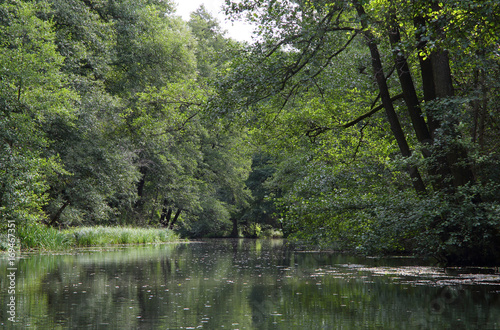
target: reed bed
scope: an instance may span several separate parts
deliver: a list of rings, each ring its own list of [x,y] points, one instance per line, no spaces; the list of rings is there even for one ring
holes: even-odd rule
[[[16,234],[18,240],[17,245],[22,250],[29,250],[33,249],[46,250],[58,250],[72,247],[74,243],[71,237],[57,229],[39,224],[31,224],[26,226],[18,226]]]
[[[75,247],[98,246],[103,246],[117,244],[134,244],[157,243],[179,241],[179,236],[170,230],[155,228],[117,227],[96,226],[94,227],[77,227],[68,229],[60,230],[39,224],[31,224],[26,226],[18,226],[16,229],[16,249],[27,250],[63,250]],[[4,233],[0,233],[0,250],[8,250],[8,236]]]
[[[171,231],[166,229],[150,228],[122,227],[110,227],[99,226],[95,227],[77,227],[62,231],[64,233],[72,237],[76,246],[99,246],[115,244],[136,244],[155,243],[170,242],[179,240],[178,235]]]

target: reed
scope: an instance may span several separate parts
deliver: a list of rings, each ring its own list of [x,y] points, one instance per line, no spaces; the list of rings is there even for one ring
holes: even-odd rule
[[[37,249],[42,250],[57,250],[69,248],[74,245],[73,244],[72,238],[57,229],[34,223],[24,226],[18,226],[16,235],[18,240],[18,246],[23,250]]]
[[[148,228],[124,227],[110,227],[99,226],[95,227],[76,227],[62,231],[67,235],[72,237],[76,246],[99,246],[115,244],[134,244],[155,243],[170,242],[179,240],[178,235],[171,231],[166,229]]]
[[[60,230],[39,224],[32,224],[24,226],[19,226],[16,230],[16,249],[27,250],[65,250],[73,247],[94,246],[103,246],[115,244],[135,244],[154,243],[171,242],[180,240],[178,235],[172,231],[164,229],[152,228],[118,227],[107,227],[103,226],[89,227],[78,227],[62,230]],[[7,251],[9,246],[7,234],[0,232],[0,251]]]

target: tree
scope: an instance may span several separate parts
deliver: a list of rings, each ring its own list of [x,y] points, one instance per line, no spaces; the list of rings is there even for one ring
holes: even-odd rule
[[[272,196],[279,197],[280,194],[279,189],[275,193],[269,186],[268,188],[267,180],[271,178],[276,170],[274,163],[275,158],[263,152],[258,152],[253,155],[252,160],[251,170],[245,184],[251,192],[253,198],[252,199],[249,206],[243,210],[242,220],[248,228],[254,223],[265,226],[269,226],[273,228],[279,228],[280,226],[275,215],[276,211],[275,205],[271,199]]]
[[[54,29],[52,24],[37,18],[36,14],[48,10],[45,2],[36,3],[17,1],[5,1],[0,5],[1,17],[0,34],[1,38],[0,49],[0,100],[1,150],[0,155],[2,167],[0,171],[0,206],[2,220],[16,220],[19,226],[34,223],[43,217],[41,209],[47,201],[45,191],[47,187],[46,178],[51,173],[64,172],[56,156],[47,156],[44,152],[48,146],[49,142],[42,128],[45,123],[55,118],[70,120],[73,116],[71,103],[77,99],[76,95],[66,88],[66,77],[59,72],[64,59],[56,50]]]
[[[214,93],[210,85],[216,71],[222,69],[230,59],[229,51],[238,47],[235,42],[225,38],[217,22],[202,9],[193,17],[192,30],[174,12],[173,2],[160,0],[122,1],[47,0],[35,3],[27,1],[8,1],[1,4],[1,88],[0,92],[2,139],[0,205],[4,219],[23,219],[30,222],[40,221],[52,226],[70,226],[82,224],[130,223],[180,228],[190,235],[226,235],[231,229],[231,222],[249,198],[244,182],[249,170],[249,155],[244,147],[245,131],[228,130],[206,112],[207,98]]]
[[[198,79],[209,79],[214,77],[217,71],[222,70],[232,58],[233,51],[238,47],[235,42],[227,38],[218,21],[208,12],[202,4],[197,10],[192,13],[188,22],[191,32],[197,42],[197,46],[195,50],[197,66]]]
[[[107,10],[108,15],[115,20],[114,24],[116,36],[115,52],[116,58],[113,72],[106,77],[107,86],[111,92],[133,97],[137,92],[142,92],[149,87],[155,87],[159,88],[171,82],[177,83],[185,79],[190,79],[194,77],[195,69],[195,57],[194,53],[195,43],[185,24],[180,18],[173,15],[172,3],[168,1],[156,1],[123,1],[111,3]]]
[[[498,222],[480,221],[473,230],[466,218],[459,216],[463,204],[472,205],[466,213],[478,217],[486,208],[493,215],[497,200],[487,205],[482,202],[481,185],[477,185],[472,172],[472,161],[462,126],[466,116],[465,97],[455,95],[453,83],[453,59],[463,51],[451,46],[460,29],[458,25],[448,28],[446,22],[461,21],[476,26],[469,14],[473,5],[484,14],[492,11],[492,3],[451,2],[440,5],[436,2],[378,1],[285,1],[281,2],[248,0],[235,3],[228,1],[227,11],[237,15],[244,15],[258,24],[260,42],[250,47],[221,84],[221,104],[232,105],[246,116],[250,113],[258,119],[258,129],[270,130],[271,135],[277,131],[270,129],[269,123],[280,124],[279,117],[294,117],[299,129],[288,134],[302,134],[312,139],[313,145],[326,140],[325,134],[346,135],[338,127],[351,128],[366,122],[361,128],[360,147],[365,140],[365,128],[380,109],[385,109],[387,121],[395,141],[399,147],[404,166],[408,169],[414,189],[419,195],[411,197],[415,204],[409,212],[421,227],[410,229],[401,223],[399,228],[406,231],[399,236],[386,232],[386,242],[398,242],[392,247],[405,248],[404,240],[415,238],[420,231],[436,239],[433,246],[425,251],[441,256],[450,264],[462,259],[466,262],[474,262],[474,258],[483,254],[486,246],[497,246],[499,234]],[[351,85],[357,75],[344,76],[339,87],[330,76],[336,69],[344,73],[341,55],[347,52],[360,52],[361,45],[358,36],[364,36],[370,53],[371,70],[366,71],[366,62],[358,67],[360,75],[371,74],[376,90],[371,85],[364,89],[374,96],[369,111],[346,123],[335,124],[318,116],[319,111],[307,112],[294,110],[314,93],[322,98],[320,104],[342,106],[344,99],[329,99],[330,90]],[[341,202],[341,210],[359,210],[353,213],[364,221],[343,220],[333,214],[333,218],[355,226],[343,227],[345,234],[355,228],[360,231],[360,235],[350,235],[347,240],[361,247],[363,238],[371,236],[376,228],[380,233],[391,217],[381,216],[376,207],[391,208],[383,201],[391,190],[376,185],[364,190],[366,198],[358,198],[358,202]],[[295,214],[299,201],[311,202],[313,197],[336,203],[338,193],[351,196],[349,191],[333,189],[325,198],[318,191],[305,198],[296,192],[290,195],[298,198],[286,200],[284,206],[293,221],[308,214],[307,208]],[[418,208],[431,200],[435,203],[440,200],[450,204],[433,215],[427,214]],[[310,219],[309,224],[314,228],[323,228],[332,216],[328,210],[340,210],[330,204],[318,221]],[[342,173],[337,166],[316,156],[315,146],[311,157],[305,157],[315,167],[322,163],[331,168],[338,177]],[[458,239],[467,240],[481,233],[493,238],[483,245],[458,243]],[[400,112],[401,107],[395,103],[400,92],[405,101],[406,115]],[[491,253],[479,261],[486,263],[498,257]],[[482,36],[489,36],[487,29],[476,27]],[[421,149],[424,159],[412,152],[412,148]],[[393,65],[400,82],[391,78]],[[415,81],[416,74],[419,67],[423,79]],[[432,182],[432,196],[424,197]],[[390,179],[389,184],[395,188],[401,185]],[[312,209],[317,208],[320,199],[315,199]],[[292,230],[299,232],[305,228],[293,226]],[[349,107],[348,113],[354,114],[359,111]],[[292,145],[301,140],[295,135]],[[379,98],[383,101],[381,106],[375,106]],[[348,190],[359,191],[351,184]],[[423,93],[425,102],[418,101]],[[401,202],[409,197],[400,195]],[[363,104],[362,97],[355,103]],[[356,65],[351,58],[347,63]],[[478,20],[486,20],[479,14]],[[418,173],[425,169],[424,176]]]
[[[60,73],[68,77],[67,87],[79,95],[79,100],[71,104],[74,116],[70,119],[58,117],[50,118],[43,127],[44,132],[50,141],[50,145],[45,151],[46,157],[58,157],[64,167],[64,172],[55,173],[47,178],[49,202],[44,209],[47,217],[46,223],[53,226],[66,225],[105,223],[113,220],[134,198],[135,190],[130,188],[137,182],[138,174],[134,163],[135,157],[131,143],[118,129],[123,120],[119,115],[124,101],[106,91],[103,81],[112,71],[113,52],[116,42],[116,34],[110,21],[105,14],[104,2],[89,3],[84,1],[65,1],[51,0],[48,11],[37,13],[38,17],[54,24],[55,38],[58,53],[64,56],[64,61],[60,69]]]

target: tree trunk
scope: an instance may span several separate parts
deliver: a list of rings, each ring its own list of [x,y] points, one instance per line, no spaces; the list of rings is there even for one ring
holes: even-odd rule
[[[433,54],[430,54],[428,57],[424,56],[425,50],[427,43],[425,36],[426,26],[426,22],[424,18],[417,15],[414,19],[414,25],[417,31],[416,35],[417,43],[417,48],[425,102],[430,102],[436,99],[435,85],[432,61]],[[429,172],[433,177],[433,185],[436,190],[449,191],[454,191],[451,182],[447,178],[451,177],[451,172],[447,158],[434,148],[434,152],[438,154],[435,159],[432,159],[429,165]],[[434,144],[435,133],[440,126],[439,121],[435,119],[434,115],[428,110],[426,114],[429,128],[429,132],[433,143]]]
[[[477,142],[481,150],[484,146],[484,141],[485,125],[487,112],[488,100],[488,92],[486,86],[486,73],[481,69],[481,83],[480,81],[482,98],[481,101],[481,105],[479,108],[480,111],[478,115],[479,118],[478,123],[478,133]]]
[[[173,220],[172,218],[172,222],[170,224],[169,229],[171,229],[172,230],[174,225],[177,221],[180,214],[182,210],[182,209],[179,208],[175,214]]]
[[[391,43],[393,50],[396,54],[395,59],[396,68],[398,75],[404,98],[413,127],[419,142],[425,144],[430,144],[432,141],[431,136],[421,110],[420,103],[406,58],[403,53],[403,50],[399,49],[399,44],[401,40],[400,35],[399,28],[397,27],[395,17],[391,23],[392,29],[389,34]],[[430,154],[428,150],[424,151],[424,156],[428,157]]]
[[[434,52],[431,60],[433,72],[434,85],[435,89],[435,94],[436,98],[445,98],[454,96],[454,91],[451,73],[451,70],[449,64],[449,57],[446,51],[439,50]]]
[[[417,47],[419,54],[419,59],[425,103],[429,104],[439,98],[445,98],[450,97],[454,94],[448,55],[444,52],[435,51],[427,56],[422,55],[426,52],[427,38],[425,32],[427,29],[427,21],[422,17],[417,15],[414,19],[414,24],[417,31],[416,37],[418,42]],[[459,159],[455,156],[451,156],[450,150],[444,150],[448,146],[435,143],[436,133],[442,126],[442,122],[436,119],[434,113],[435,110],[428,108],[426,113],[429,127],[429,132],[433,142],[433,151],[436,155],[429,166],[429,172],[434,178],[433,184],[436,189],[450,193],[454,192],[454,188],[464,182],[464,176],[458,172],[454,173],[452,169],[453,164]],[[430,5],[435,9],[436,3]]]
[[[63,205],[61,207],[51,219],[49,223],[48,224],[49,226],[53,226],[59,222],[60,218],[61,215],[64,210],[70,203],[69,201],[65,201]]]
[[[230,237],[234,238],[238,238],[239,235],[238,230],[238,221],[236,217],[235,216],[232,220],[232,225],[233,223],[232,229],[232,233],[231,231]]]
[[[372,66],[377,84],[379,89],[382,102],[393,134],[401,152],[404,157],[411,157],[411,151],[409,147],[392,102],[384,73],[380,56],[373,34],[367,29],[366,14],[363,7],[358,1],[354,1],[355,6],[361,21],[370,51],[372,60]],[[410,175],[412,183],[416,192],[420,194],[426,194],[426,189],[418,169],[414,166],[408,166],[407,169]]]
[[[434,189],[438,190],[451,189],[451,183],[445,180],[451,173],[446,157],[436,155],[436,159],[428,159],[432,156],[431,147],[433,143],[433,133],[437,128],[439,124],[430,114],[428,118],[430,130],[428,127],[421,109],[420,103],[406,58],[399,47],[400,39],[400,34],[395,15],[393,16],[390,23],[392,29],[389,34],[392,47],[394,52],[396,52],[395,63],[403,94],[416,136],[419,142],[423,144],[425,148],[422,152],[424,157],[430,161],[429,168],[429,173],[433,179],[432,182]],[[432,67],[432,63],[419,55],[422,75],[423,80],[424,98],[435,98],[435,91]],[[425,43],[419,42],[419,50],[424,49]],[[418,35],[419,40],[424,40],[421,35]]]
[[[427,43],[425,36],[426,22],[424,18],[420,16],[414,17],[414,25],[417,31],[416,35],[417,43],[417,48],[420,67],[425,102],[430,102],[436,98],[432,62],[432,54],[427,57],[424,54]],[[427,119],[431,137],[434,137],[434,132],[439,126],[439,124],[430,113],[427,113]]]
[[[434,51],[431,61],[432,63],[435,92],[436,99],[445,99],[454,97],[454,90],[448,52],[442,50]],[[469,159],[467,151],[463,146],[454,143],[454,145],[445,146],[450,150],[446,150],[446,157],[452,173],[454,187],[462,186],[468,183],[474,182],[474,178],[473,173],[469,164]],[[446,113],[451,115],[446,115],[446,122],[441,120],[441,131],[448,137],[452,137],[459,136],[458,128],[458,123],[453,114],[457,110],[455,104],[451,103],[445,106],[453,108],[446,110]]]
[[[144,202],[143,197],[145,182],[147,171],[146,167],[141,167],[140,169],[141,177],[138,183],[137,184],[137,196],[138,198],[136,202],[134,207],[137,213],[141,213]]]
[[[170,221],[172,212],[173,212],[172,208],[169,208],[167,199],[165,197],[163,204],[162,213],[160,219],[160,223],[163,227],[168,228]]]

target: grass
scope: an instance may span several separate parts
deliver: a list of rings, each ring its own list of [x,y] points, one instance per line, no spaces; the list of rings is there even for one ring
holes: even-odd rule
[[[108,227],[98,226],[96,227],[78,227],[66,230],[62,232],[73,237],[76,246],[98,246],[114,244],[137,244],[152,243],[171,242],[180,239],[174,232],[165,229],[149,228],[121,227]]]
[[[63,230],[59,230],[39,224],[33,224],[26,226],[18,226],[16,229],[16,248],[23,250],[65,250],[73,247],[102,246],[117,244],[136,244],[155,243],[170,242],[179,240],[179,236],[170,230],[154,228],[116,227],[107,227],[103,226],[89,227],[77,227]],[[0,234],[0,250],[8,250],[7,238],[7,234]]]
[[[59,250],[69,248],[73,245],[70,237],[56,229],[39,224],[32,224],[25,226],[18,226],[16,235],[19,241],[20,248],[23,250],[37,249],[44,250]]]

